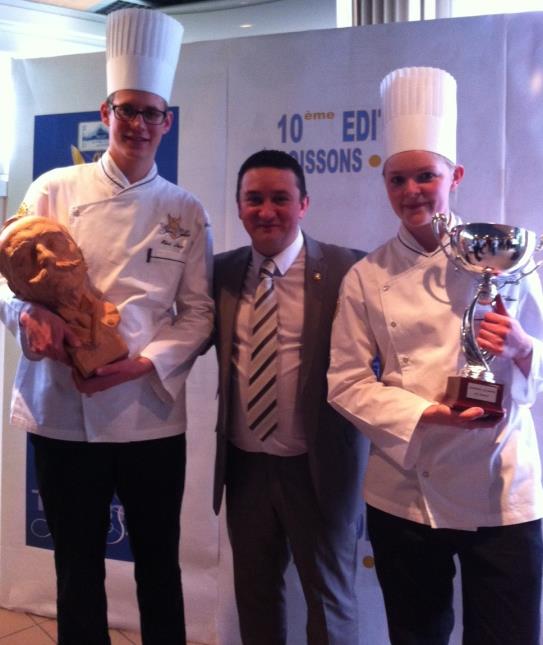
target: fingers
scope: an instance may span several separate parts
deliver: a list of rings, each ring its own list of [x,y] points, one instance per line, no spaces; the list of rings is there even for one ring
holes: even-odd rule
[[[100,367],[96,369],[96,376],[102,377],[116,375],[121,373],[124,369],[125,365],[122,364],[126,361],[116,361],[118,362],[111,363],[107,365]]]
[[[95,371],[97,376],[118,376],[123,378],[123,380],[128,380],[138,378],[143,375],[150,372],[154,369],[153,363],[147,358],[139,356],[135,358],[128,358],[119,360],[99,368]]]
[[[421,418],[424,421],[441,425],[463,428],[473,428],[494,426],[501,419],[497,418],[489,418],[485,410],[479,406],[474,406],[460,411],[451,408],[444,404],[434,404],[426,409]]]
[[[98,392],[102,392],[132,379],[132,377],[121,371],[105,375],[101,374],[99,375],[97,370],[96,375],[88,378],[83,378],[75,372],[74,377],[74,381],[78,391],[89,396]]]
[[[458,419],[465,421],[473,421],[482,418],[487,414],[483,408],[476,406],[460,411],[462,412],[457,413]]]
[[[71,347],[81,347],[81,341],[64,320],[44,307],[32,304],[21,311],[20,318],[21,338],[23,351],[27,357],[36,360],[36,356],[48,358],[68,364],[72,363],[65,349],[65,344]]]
[[[120,360],[101,367],[96,369],[95,376],[86,379],[82,379],[79,374],[74,372],[74,380],[77,388],[81,393],[89,395],[106,390],[126,382],[140,377],[154,369],[153,363],[149,359],[142,357],[138,357],[133,359],[129,358]]]
[[[480,329],[477,339],[477,342],[480,347],[489,351],[494,354],[499,355],[503,350],[505,342],[505,335],[500,334],[490,330]]]
[[[476,406],[466,409],[459,413],[458,412],[458,417],[465,429],[477,428],[490,428],[495,426],[502,420],[505,413],[501,416],[489,415],[483,408]]]
[[[514,321],[513,319],[494,313],[487,313],[482,321],[481,321],[479,329],[489,332],[501,335],[506,335],[512,330]]]
[[[499,355],[503,352],[505,346],[513,330],[513,325],[514,321],[508,316],[499,313],[489,312],[485,316],[479,327],[477,339],[477,343],[481,348],[489,351],[494,354]]]
[[[486,336],[486,340],[490,340],[489,334],[494,334],[504,339],[508,333],[509,334],[513,326],[513,322],[505,306],[502,298],[499,293],[494,300],[494,307],[493,311],[486,312],[480,326],[480,333],[487,332]]]
[[[526,357],[531,354],[533,343],[532,339],[523,329],[519,322],[507,314],[505,315],[495,312],[490,312],[485,314],[484,318],[480,325],[477,337],[477,343],[482,349],[487,350],[495,355],[516,360],[520,358]]]
[[[47,322],[34,320],[21,316],[21,334],[23,342],[23,350],[27,350],[32,354],[42,357],[46,357],[55,360],[59,360],[64,362],[68,361],[68,357],[64,349],[63,342],[64,335],[56,325],[49,325]]]
[[[86,378],[83,378],[79,372],[74,368],[72,371],[72,376],[76,387],[79,392],[88,396],[91,396],[96,393],[104,391],[120,383],[117,375],[101,376],[97,375]]]

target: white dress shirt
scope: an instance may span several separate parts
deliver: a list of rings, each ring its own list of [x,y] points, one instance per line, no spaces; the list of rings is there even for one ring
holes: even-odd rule
[[[232,362],[232,419],[230,440],[240,449],[251,452],[261,452],[281,456],[292,456],[305,453],[307,448],[298,395],[301,358],[301,341],[304,318],[304,283],[305,253],[302,234],[300,230],[296,238],[289,247],[273,258],[277,268],[274,278],[274,286],[278,304],[278,353],[277,366],[278,370],[277,389],[278,411],[278,427],[263,441],[254,436],[248,426],[246,413],[251,342],[250,324],[255,291],[258,283],[260,266],[265,258],[253,248],[249,267],[246,275],[238,309],[233,343]]]
[[[397,236],[356,264],[344,278],[332,336],[331,364],[328,377],[330,403],[373,441],[364,490],[366,502],[386,512],[435,527],[463,529],[519,523],[543,517],[540,457],[530,408],[543,384],[543,300],[539,276],[535,273],[501,291],[508,310],[534,339],[532,369],[527,379],[511,360],[498,357],[491,363],[497,382],[504,384],[505,418],[494,427],[466,429],[419,422],[424,409],[443,398],[448,376],[457,374],[465,362],[460,342],[461,317],[475,294],[476,276],[453,266],[440,249],[428,255],[403,226]],[[372,370],[373,357],[380,356],[383,374],[378,381]]]
[[[28,213],[52,218],[66,226],[83,252],[92,282],[121,313],[119,331],[128,345],[131,357],[144,356],[152,361],[156,371],[89,397],[79,394],[74,385],[69,366],[46,358],[36,362],[21,358],[17,371],[12,400],[12,422],[31,432],[62,440],[120,442],[153,439],[180,434],[186,427],[185,381],[193,362],[210,335],[213,318],[213,303],[210,293],[212,257],[208,218],[200,203],[189,193],[160,177],[155,165],[141,181],[130,184],[107,152],[99,162],[57,169],[44,174],[31,185],[22,204]],[[0,318],[17,335],[19,314],[23,303],[15,297],[3,279],[0,283]]]

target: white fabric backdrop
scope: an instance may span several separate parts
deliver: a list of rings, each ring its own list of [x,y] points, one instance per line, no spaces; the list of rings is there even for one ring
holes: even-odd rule
[[[467,168],[456,208],[465,220],[506,221],[541,231],[543,148],[540,138],[543,131],[543,14],[523,14],[331,30],[185,45],[171,103],[181,107],[179,182],[200,197],[211,215],[216,252],[248,242],[236,214],[234,195],[237,168],[247,155],[262,147],[274,147],[303,154],[312,206],[304,226],[316,238],[369,250],[392,235],[398,225],[386,202],[380,171],[381,135],[378,88],[383,75],[400,66],[427,65],[444,67],[457,78],[459,86],[459,159]],[[223,518],[215,519],[211,510],[216,374],[213,352],[197,362],[189,385],[189,450],[187,484],[182,517],[182,560],[189,639],[202,643],[239,644],[232,588],[230,552]],[[10,338],[5,343],[4,398],[4,429],[1,446],[0,605],[47,614],[54,613],[54,582],[51,552],[24,545],[25,442],[23,433],[10,427],[6,420],[10,386],[17,351]],[[8,213],[15,210],[31,178],[34,115],[95,110],[105,95],[104,57],[100,54],[15,62],[17,108],[16,149],[10,186]],[[359,571],[361,645],[387,644],[384,614],[373,569],[361,565]],[[112,625],[133,627],[138,623],[130,564],[108,561],[108,587]],[[290,645],[299,645],[304,641],[304,605],[296,575],[289,571]],[[371,553],[367,541],[361,540],[360,560]],[[461,642],[457,626],[452,643]],[[342,156],[345,164],[341,172],[337,166]]]

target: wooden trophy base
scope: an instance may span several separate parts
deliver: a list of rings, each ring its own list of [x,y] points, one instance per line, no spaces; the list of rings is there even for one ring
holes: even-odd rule
[[[480,407],[484,409],[486,418],[500,419],[504,416],[505,411],[502,407],[503,385],[469,377],[457,376],[453,376],[448,378],[447,388],[443,402],[454,410],[464,410],[471,407]]]

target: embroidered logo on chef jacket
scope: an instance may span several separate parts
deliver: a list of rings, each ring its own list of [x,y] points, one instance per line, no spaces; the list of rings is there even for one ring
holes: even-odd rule
[[[177,217],[174,217],[169,214],[167,216],[167,223],[160,223],[160,233],[167,236],[173,240],[178,240],[181,238],[185,238],[190,237],[190,231],[182,228],[181,223],[181,216]]]
[[[154,249],[150,247],[147,251],[147,256],[146,260],[148,263],[152,260],[167,260],[185,263],[181,258],[182,253],[191,234],[188,229],[184,229],[181,225],[181,216],[175,217],[168,214],[167,221],[160,223],[159,235],[164,236],[160,241],[160,246]]]

